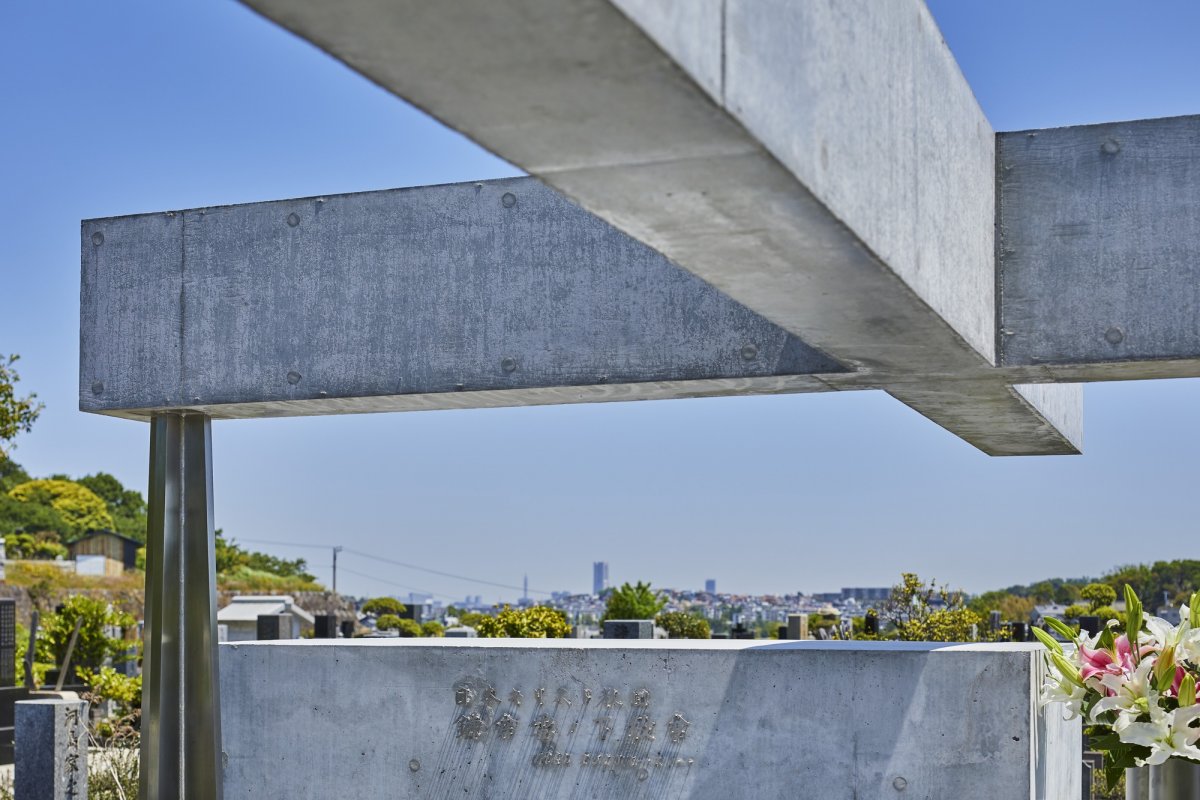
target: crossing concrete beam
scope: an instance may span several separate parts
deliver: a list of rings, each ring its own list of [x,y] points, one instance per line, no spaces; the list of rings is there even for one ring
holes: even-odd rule
[[[245,0],[250,6],[559,190],[595,214],[731,297],[854,370],[861,384],[884,388],[919,376],[984,371],[995,364],[994,223],[994,136],[921,0],[825,4],[758,0],[646,2],[642,0],[471,0],[440,4],[354,0],[334,6],[306,0]],[[1061,385],[1023,394],[1009,390],[998,377],[981,397],[972,397],[973,382],[952,382],[928,392],[892,392],[987,453],[1075,453],[1080,439],[1080,391]],[[995,424],[979,425],[979,399]],[[1041,408],[1048,401],[1058,419],[1052,422]]]
[[[1002,363],[1009,367],[1038,366],[1050,373],[1094,380],[1200,376],[1200,180],[1200,116],[1183,117],[1006,133],[999,135],[998,216]]]
[[[80,403],[82,410],[144,418],[166,410],[193,409],[216,418],[379,411],[828,390],[817,374],[845,372],[840,364],[534,180],[518,179],[249,204],[83,222]]]

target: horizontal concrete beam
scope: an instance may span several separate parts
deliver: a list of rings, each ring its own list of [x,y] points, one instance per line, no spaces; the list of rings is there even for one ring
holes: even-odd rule
[[[82,226],[81,409],[143,418],[158,410],[197,408],[216,418],[590,401],[828,389],[814,374],[843,372],[841,365],[530,178],[304,199],[85,221]]]
[[[784,642],[653,640],[478,640],[382,639],[222,645],[220,660],[226,796],[263,798],[340,797],[350,785],[357,800],[486,797],[496,800],[580,798],[820,798],[827,800],[900,797],[1011,800],[1073,799],[1080,795],[1080,724],[1054,708],[1040,709],[1036,697],[1046,669],[1037,645],[944,645],[928,643]]]
[[[767,0],[577,0],[471,0],[440,4],[354,0],[332,6],[312,0],[246,0],[248,5],[566,194],[586,208],[731,297],[885,388],[915,375],[958,374],[991,368],[995,354],[994,251],[994,136],[921,0],[802,3]],[[1049,387],[1055,409],[1073,408],[1056,427],[1033,401],[1003,387],[998,376],[984,398],[995,424],[979,425],[977,403],[963,382],[905,396],[916,408],[988,453],[1075,453],[1080,437],[1080,395],[1077,387]]]
[[[1040,365],[1090,380],[1200,376],[1200,179],[1200,116],[1182,117],[1008,133],[999,135],[998,216],[1002,363],[1007,366]]]

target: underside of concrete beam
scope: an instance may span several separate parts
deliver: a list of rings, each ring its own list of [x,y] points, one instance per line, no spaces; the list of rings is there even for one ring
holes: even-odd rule
[[[1006,366],[1037,365],[1056,373],[1096,380],[1200,376],[1200,115],[1001,134],[998,139],[999,257],[1002,363]]]
[[[919,375],[960,374],[994,365],[994,137],[924,5],[918,0],[826,4],[752,0],[647,3],[642,0],[471,0],[440,4],[354,0],[333,6],[308,0],[247,0],[248,5],[573,198],[579,204],[741,303],[884,388]],[[1080,392],[1076,386],[1047,387],[1027,397],[997,381],[977,398],[969,381],[893,394],[990,454],[1074,453],[1079,443]],[[1059,428],[1038,404],[1051,395]]]
[[[843,366],[530,178],[252,204],[88,221],[82,225],[81,409],[143,418],[157,411],[193,409],[217,418],[400,410],[828,390],[816,374],[844,372]]]

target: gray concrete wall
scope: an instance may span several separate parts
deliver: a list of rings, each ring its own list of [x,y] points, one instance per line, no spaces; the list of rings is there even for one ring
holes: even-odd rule
[[[1080,725],[1037,713],[1035,698],[1042,658],[1033,645],[945,646],[923,644],[703,641],[392,640],[222,644],[221,688],[227,798],[354,797],[358,800],[453,797],[525,800],[532,798],[689,798],[819,798],[829,800],[912,797],[963,800],[1058,799],[1079,796]]]

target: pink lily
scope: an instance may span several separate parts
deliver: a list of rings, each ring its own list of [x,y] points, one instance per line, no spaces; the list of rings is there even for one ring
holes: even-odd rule
[[[1131,646],[1127,636],[1121,635],[1114,640],[1114,650],[1104,649],[1093,649],[1081,644],[1079,650],[1081,665],[1081,676],[1083,680],[1108,674],[1117,675],[1133,671],[1136,667]]]

